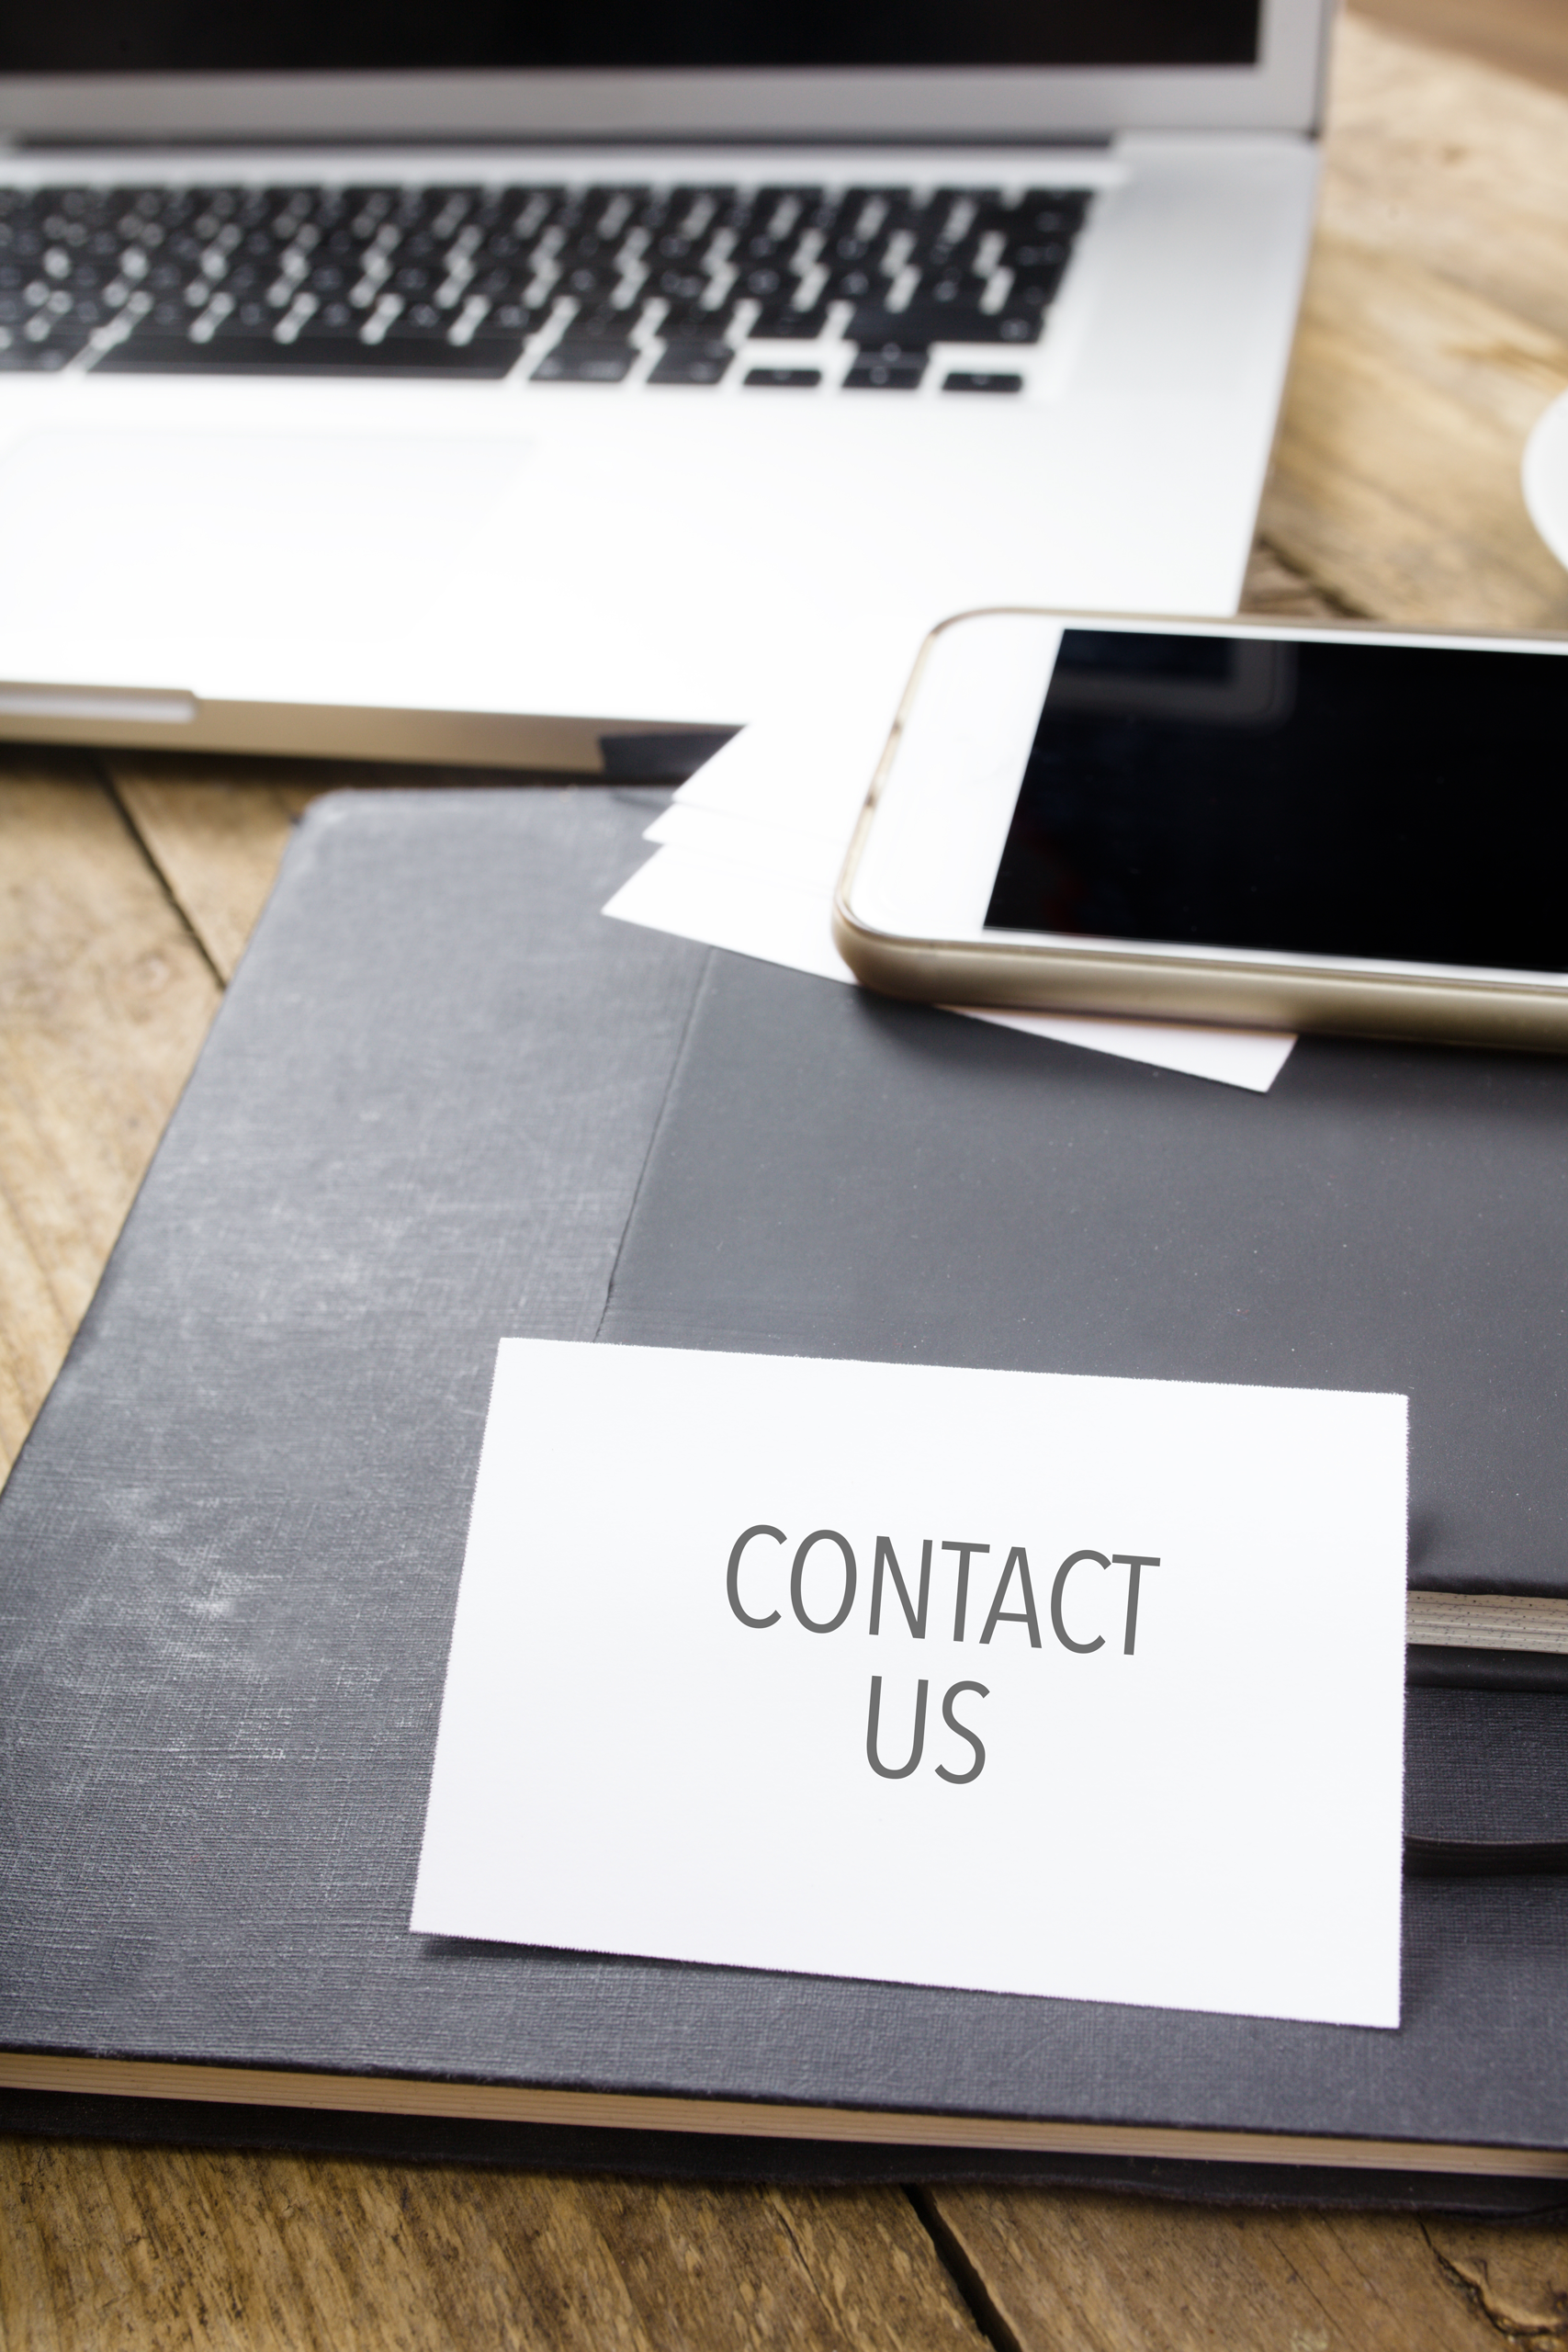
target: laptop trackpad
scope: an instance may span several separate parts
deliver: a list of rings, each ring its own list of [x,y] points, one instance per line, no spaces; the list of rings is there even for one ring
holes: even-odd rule
[[[0,582],[0,626],[31,634],[56,621],[93,639],[105,629],[136,632],[152,616],[171,644],[240,632],[248,639],[296,640],[349,632],[403,637],[450,588],[454,568],[528,454],[522,439],[341,434],[175,433],[54,430],[29,436],[0,461],[0,511],[12,560]]]

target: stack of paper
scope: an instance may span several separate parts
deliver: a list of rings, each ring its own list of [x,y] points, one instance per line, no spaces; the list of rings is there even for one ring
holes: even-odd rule
[[[648,831],[659,852],[606,905],[607,915],[854,985],[832,941],[829,921],[832,891],[858,812],[885,745],[900,687],[883,674],[834,686],[819,684],[807,698],[749,725],[689,780]],[[1290,1034],[1030,1012],[972,1011],[972,1016],[1031,1034],[1257,1091],[1269,1090],[1295,1042]]]

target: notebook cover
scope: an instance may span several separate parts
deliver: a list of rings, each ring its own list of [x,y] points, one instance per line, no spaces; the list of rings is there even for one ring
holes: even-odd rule
[[[863,995],[603,920],[597,910],[639,858],[647,803],[602,790],[353,796],[308,817],[71,1355],[0,1502],[0,1708],[6,1730],[0,2049],[952,2113],[1565,2149],[1568,1878],[1538,1871],[1408,1880],[1403,2028],[1379,2033],[467,1945],[406,1930],[444,1669],[495,1343],[509,1333],[1409,1390],[1416,1567],[1421,1582],[1563,1590],[1560,1361],[1568,1293],[1562,1135],[1568,1064],[1431,1050],[1306,1042],[1260,1098]],[[1428,1689],[1411,1711],[1410,1812],[1439,1843],[1550,1841],[1562,1827],[1537,1773],[1562,1751],[1551,1694]],[[903,2178],[974,2162],[899,2149]]]

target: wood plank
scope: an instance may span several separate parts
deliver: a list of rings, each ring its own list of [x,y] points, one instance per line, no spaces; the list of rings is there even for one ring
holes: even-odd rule
[[[1500,2225],[1438,2219],[1427,2223],[1427,2233],[1438,2260],[1498,2330],[1510,2338],[1543,2338],[1556,2346],[1568,2335],[1568,2232],[1553,2227]]]
[[[164,2347],[234,2347],[236,2352],[345,2352],[356,2345],[400,2352],[481,2344],[572,2352],[675,2352],[704,2345],[841,2348],[843,2352],[983,2352],[983,2342],[908,2199],[896,2190],[824,2191],[685,2186],[288,2156],[0,2141],[0,2346],[6,2352],[164,2352]]]
[[[217,971],[227,982],[265,904],[292,828],[309,803],[325,792],[347,789],[396,789],[446,786],[471,788],[581,780],[536,776],[532,772],[288,759],[108,751],[99,756],[121,806]]]
[[[1471,62],[1442,56],[1348,16],[1339,26],[1321,220],[1258,537],[1338,608],[1397,623],[1480,628],[1568,628],[1568,578],[1529,525],[1517,481],[1524,444],[1538,415],[1568,382],[1568,101]]]
[[[217,1006],[219,992],[196,944],[88,761],[74,756],[18,750],[0,755],[0,1476],[7,1470],[65,1352]]]
[[[219,976],[227,983],[264,907],[294,824],[311,800],[337,785],[333,774],[296,763],[245,763],[239,776],[228,772],[243,763],[183,759],[176,755],[109,753],[103,760],[120,803]]]
[[[1356,0],[1356,12],[1436,47],[1466,53],[1511,73],[1568,92],[1568,16],[1558,0]]]
[[[1440,2259],[1420,2222],[1403,2216],[1189,2209],[1167,2203],[1086,2194],[963,2188],[929,2192],[929,2204],[955,2262],[996,2315],[993,2335],[1025,2352],[1326,2352],[1340,2346],[1372,2352],[1498,2352],[1498,2330],[1456,2266]],[[1517,2268],[1509,2279],[1533,2281],[1539,2274]],[[1521,2309],[1536,2289],[1520,2283]],[[1540,2278],[1564,2276],[1561,2260]]]
[[[1260,537],[1256,539],[1249,558],[1239,612],[1256,617],[1327,621],[1346,617],[1344,606],[1337,604],[1304,572]]]
[[[1568,339],[1568,273],[1563,272],[1564,224],[1568,218],[1568,97],[1463,57],[1442,52],[1349,13],[1340,17],[1335,45],[1321,217],[1324,229],[1371,249],[1396,253],[1549,333]]]
[[[1417,627],[1510,629],[1568,629],[1568,577],[1533,530],[1517,479],[1526,437],[1538,413],[1568,380],[1568,346],[1415,266],[1363,250],[1325,231],[1314,256],[1259,535],[1332,597],[1361,615]]]

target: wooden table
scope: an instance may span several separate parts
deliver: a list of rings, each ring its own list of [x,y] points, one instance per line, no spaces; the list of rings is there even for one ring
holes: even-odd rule
[[[871,2347],[1157,2347],[1546,2346],[1568,2336],[1568,2231],[1356,2216],[1195,2210],[1074,2192],[724,2188],[0,2139],[0,2350],[193,2345],[410,2347],[466,2343],[595,2348],[758,2346]],[[1349,17],[1340,27],[1323,219],[1247,597],[1253,610],[1568,631],[1568,578],[1532,534],[1518,492],[1518,458],[1530,424],[1568,379],[1568,97]],[[9,1464],[53,1376],[262,903],[293,819],[313,794],[347,784],[411,781],[411,771],[16,751],[0,757],[0,1469]],[[1568,84],[1562,0],[1367,0],[1406,22],[1433,8],[1448,32]]]

